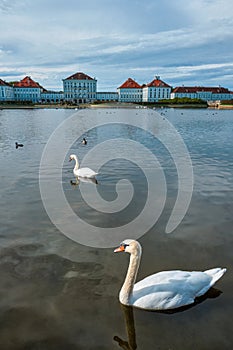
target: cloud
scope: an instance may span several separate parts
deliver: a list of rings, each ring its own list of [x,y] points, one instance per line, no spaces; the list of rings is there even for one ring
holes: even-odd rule
[[[137,0],[131,0],[127,1],[119,0],[110,4],[108,0],[90,0],[86,2],[79,0],[57,0],[55,5],[54,1],[40,0],[23,0],[19,3],[15,0],[1,0],[0,11],[5,13],[1,18],[1,23],[4,30],[0,32],[0,76],[14,77],[18,73],[20,78],[25,74],[30,74],[32,78],[39,77],[41,84],[48,88],[56,87],[61,88],[63,78],[78,71],[82,71],[90,75],[98,77],[98,86],[105,90],[109,88],[114,91],[119,84],[126,80],[131,72],[136,80],[151,81],[156,73],[164,79],[173,79],[169,83],[174,84],[182,82],[182,78],[191,83],[207,84],[219,79],[221,84],[228,84],[228,87],[233,88],[233,84],[228,77],[232,76],[233,48],[233,4],[231,0],[197,0],[191,3],[184,0],[179,0],[172,2],[165,0],[161,3],[153,0],[149,0],[145,3]]]

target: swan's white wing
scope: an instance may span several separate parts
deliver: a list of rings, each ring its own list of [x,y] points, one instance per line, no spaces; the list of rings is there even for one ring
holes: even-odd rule
[[[78,169],[76,172],[75,170],[75,175],[82,177],[90,178],[94,177],[99,173],[97,173],[91,169],[89,168],[82,168]]]
[[[183,280],[188,278],[190,274],[190,272],[182,271],[178,270],[175,270],[171,271],[165,271],[159,272],[155,274],[149,276],[138,282],[134,285],[134,290],[140,289],[141,287],[150,286],[156,284],[158,284],[168,282],[172,279],[174,279]]]
[[[131,300],[131,304],[135,306],[147,309],[161,310],[166,309],[172,309],[193,303],[196,297],[205,293],[211,286],[211,277],[203,272],[189,272],[176,270],[178,271],[164,271],[150,276],[135,284]]]

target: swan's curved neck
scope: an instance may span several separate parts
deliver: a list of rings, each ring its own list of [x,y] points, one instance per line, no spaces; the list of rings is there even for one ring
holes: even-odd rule
[[[137,251],[137,252],[130,255],[130,260],[128,269],[125,280],[120,292],[119,298],[121,303],[125,305],[130,305],[130,299],[133,289],[134,285],[137,275],[140,262],[141,258],[141,249]]]
[[[73,158],[75,159],[75,165],[74,169],[77,170],[78,170],[79,166],[78,158],[77,157]]]

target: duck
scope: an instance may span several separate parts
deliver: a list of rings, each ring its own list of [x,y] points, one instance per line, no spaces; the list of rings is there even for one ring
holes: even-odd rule
[[[17,142],[15,142],[15,146],[17,150],[18,147],[23,147],[24,145]]]
[[[87,144],[87,140],[84,138],[83,137],[82,144],[86,145]]]
[[[73,172],[76,177],[89,178],[95,178],[96,175],[98,175],[98,173],[87,167],[83,168],[79,168],[79,164],[77,156],[75,154],[71,154],[69,157],[69,161],[75,160],[75,166],[73,170]]]
[[[135,307],[140,309],[149,310],[168,310],[177,309],[191,304],[195,302],[195,299],[203,295],[223,276],[226,271],[226,268],[214,268],[204,271],[183,271],[179,270],[163,271],[153,274],[136,283],[135,282],[137,275],[142,253],[142,247],[138,241],[126,238],[114,252],[126,252],[130,254],[130,260],[125,280],[119,294],[119,300],[121,304]]]

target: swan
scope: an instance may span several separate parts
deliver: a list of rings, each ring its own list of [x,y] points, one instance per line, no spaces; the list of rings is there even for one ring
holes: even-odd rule
[[[119,294],[119,300],[124,305],[131,305],[135,307],[147,310],[163,310],[174,309],[194,303],[196,297],[199,297],[206,293],[222,276],[226,272],[226,268],[214,268],[203,272],[201,271],[182,271],[178,270],[168,271],[164,271],[153,274],[134,284],[135,282],[140,262],[142,251],[141,246],[137,240],[126,239],[113,252],[126,252],[130,254],[130,260],[128,269],[124,283]]]
[[[91,169],[86,167],[84,168],[80,168],[79,170],[79,164],[78,159],[76,155],[72,154],[69,158],[69,161],[75,160],[75,166],[73,170],[74,175],[77,177],[90,178],[94,178],[98,173],[95,172]]]

